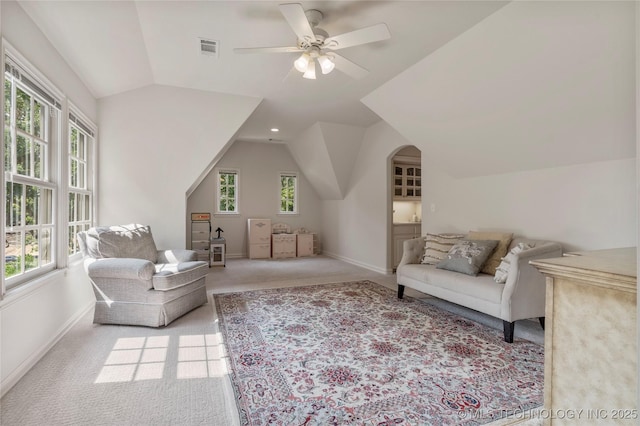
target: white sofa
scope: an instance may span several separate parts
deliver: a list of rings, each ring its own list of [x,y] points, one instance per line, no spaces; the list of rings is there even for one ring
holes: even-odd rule
[[[481,273],[476,276],[467,275],[442,269],[437,269],[435,265],[420,264],[425,245],[425,237],[404,241],[403,256],[397,270],[398,298],[403,298],[405,286],[436,297],[499,318],[503,320],[505,342],[513,343],[515,321],[530,318],[538,318],[544,328],[545,304],[545,278],[538,270],[529,264],[530,260],[562,256],[562,247],[559,243],[515,237],[509,245],[509,250],[521,243],[529,244],[535,246],[516,255],[510,266],[506,283],[497,283],[492,275]]]

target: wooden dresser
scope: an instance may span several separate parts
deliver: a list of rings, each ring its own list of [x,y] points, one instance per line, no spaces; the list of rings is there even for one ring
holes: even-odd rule
[[[568,253],[562,258],[536,260],[530,263],[547,276],[546,285],[545,374],[544,393],[545,423],[554,425],[573,424],[579,419],[587,424],[637,424],[637,261],[636,248],[615,249]],[[568,414],[573,415],[573,419],[567,418]]]

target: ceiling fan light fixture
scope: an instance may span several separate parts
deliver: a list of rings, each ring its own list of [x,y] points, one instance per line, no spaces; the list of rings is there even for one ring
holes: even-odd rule
[[[329,74],[335,67],[335,63],[326,55],[322,55],[318,57],[318,61],[320,65],[322,73],[323,74]]]
[[[319,11],[314,9],[305,11],[301,3],[283,3],[278,6],[281,13],[297,37],[295,46],[285,47],[273,47],[239,48],[233,49],[237,53],[292,53],[297,52],[300,56],[293,61],[295,69],[300,72],[308,79],[316,79],[316,59],[320,67],[321,74],[330,74],[336,67],[345,74],[355,79],[362,78],[368,74],[367,70],[347,59],[334,51],[370,43],[387,40],[392,36],[386,23],[380,23],[344,33],[330,36],[326,31],[318,27],[324,15]]]
[[[308,67],[306,71],[304,72],[303,77],[303,78],[308,79],[316,79],[316,71],[315,62],[310,62]]]
[[[310,62],[311,59],[309,53],[305,52],[295,61],[294,62],[294,67],[300,72],[304,73],[308,70]]]

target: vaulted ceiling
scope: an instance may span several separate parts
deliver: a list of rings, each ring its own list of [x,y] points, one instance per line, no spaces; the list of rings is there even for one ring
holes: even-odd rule
[[[264,100],[238,132],[237,137],[244,140],[290,140],[318,121],[368,127],[380,118],[359,101],[370,92],[478,23],[507,3],[494,1],[306,1],[301,3],[305,9],[318,9],[325,15],[320,26],[332,36],[382,22],[386,23],[392,35],[390,40],[344,49],[339,53],[370,71],[367,77],[355,80],[337,71],[314,80],[305,80],[292,66],[296,53],[239,55],[232,52],[235,47],[292,46],[297,38],[278,9],[279,2],[266,1],[19,1],[21,6],[85,83],[97,99],[154,84],[257,97]],[[219,40],[219,57],[204,56],[200,53],[199,38]],[[268,130],[276,126],[282,130],[276,136]]]

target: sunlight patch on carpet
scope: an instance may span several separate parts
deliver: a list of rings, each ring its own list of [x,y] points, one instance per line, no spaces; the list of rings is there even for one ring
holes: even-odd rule
[[[208,334],[184,335],[179,336],[177,347],[170,348],[170,336],[160,336],[125,338],[117,339],[94,383],[112,383],[163,379],[169,350],[177,350],[176,379],[189,379],[223,377],[228,374],[224,357],[224,349],[220,333]]]
[[[395,292],[370,281],[351,282],[214,295],[220,326],[228,352],[232,380],[242,425],[336,424],[347,425],[382,424],[437,424],[441,425],[482,424],[539,406],[543,399],[543,347],[527,341],[517,340],[512,344],[504,343],[501,332],[473,322],[411,298],[397,299]]]
[[[228,374],[224,357],[224,353],[222,339],[220,333],[213,334],[180,336],[178,352],[177,379],[184,379],[216,377],[222,377]]]
[[[149,337],[121,338],[117,339],[112,350],[108,355],[104,365],[95,381],[96,384],[103,383],[111,383],[162,379],[167,355],[167,350],[169,343],[169,336],[154,336]]]

